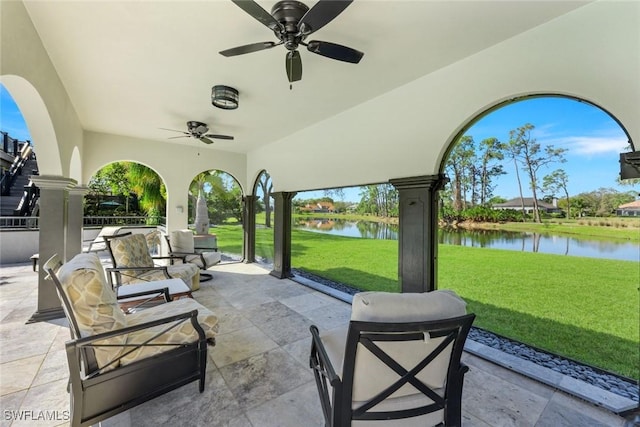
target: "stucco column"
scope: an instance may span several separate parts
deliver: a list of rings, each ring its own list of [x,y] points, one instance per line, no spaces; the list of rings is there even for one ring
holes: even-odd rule
[[[251,263],[255,262],[256,225],[256,206],[257,196],[253,195],[243,196],[243,257],[245,263]]]
[[[180,192],[168,186],[167,191],[166,212],[165,210],[166,220],[166,232],[168,233],[171,231],[186,229],[188,225],[188,195],[186,191]]]
[[[57,253],[64,262],[66,251],[67,203],[68,189],[76,185],[76,180],[60,176],[41,176],[31,176],[31,180],[40,188],[39,207],[39,260],[38,283],[38,302],[37,309],[28,322],[35,322],[59,318],[64,316],[53,282],[45,279],[46,273],[41,266],[53,255]]]
[[[274,267],[270,274],[281,279],[291,277],[291,241],[292,219],[292,199],[298,193],[292,192],[276,192],[271,194],[274,200]]]
[[[66,260],[70,259],[77,254],[82,253],[83,229],[83,220],[84,216],[83,201],[83,197],[90,190],[85,186],[76,186],[69,189],[67,225],[66,230]]]
[[[389,181],[399,192],[399,264],[398,273],[402,292],[427,292],[437,289],[437,274],[438,192],[447,180],[443,175],[431,175],[407,178],[393,179]]]

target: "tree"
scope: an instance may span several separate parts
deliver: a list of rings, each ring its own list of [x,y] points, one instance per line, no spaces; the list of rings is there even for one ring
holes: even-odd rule
[[[90,180],[88,184],[91,193],[95,195],[103,195],[108,194],[118,196],[123,196],[125,201],[125,212],[129,212],[129,198],[132,192],[132,186],[127,176],[130,166],[130,162],[114,162],[100,169]],[[100,201],[99,196],[95,199],[97,204],[96,209],[98,209]]]
[[[466,207],[466,198],[467,190],[471,182],[472,159],[475,155],[474,141],[472,136],[464,135],[455,145],[451,151],[445,167],[450,177],[452,190],[451,196],[452,198],[452,204],[454,211],[459,212]]]
[[[398,216],[398,191],[390,184],[379,184],[377,185],[370,185],[362,187],[360,193],[361,199],[358,208],[358,212],[368,214],[384,217],[389,217]]]
[[[207,195],[207,203],[209,211],[209,216],[215,223],[221,223],[231,218],[233,218],[240,222],[242,221],[242,196],[240,187],[234,179],[224,172],[216,172],[216,179],[211,183],[210,190]]]
[[[166,188],[159,175],[153,169],[138,163],[124,162],[128,164],[127,178],[131,184],[132,191],[138,196],[141,208],[150,216],[164,216],[166,208]]]
[[[504,145],[495,136],[481,141],[480,146],[480,155],[479,155],[481,163],[480,170],[480,204],[484,206],[492,195],[493,188],[491,184],[491,178],[504,174],[505,174],[504,170],[501,164],[490,164],[494,160],[498,160],[500,161],[504,159]]]
[[[564,153],[568,150],[561,148],[555,148],[551,145],[546,146],[543,151],[540,144],[530,135],[535,126],[528,123],[514,130],[510,131],[509,151],[516,164],[516,173],[518,161],[523,166],[526,173],[528,174],[530,187],[532,194],[534,209],[534,220],[539,223],[541,220],[538,204],[537,191],[539,186],[538,179],[538,173],[542,167],[554,162],[565,162]],[[522,191],[520,187],[521,201],[522,199]],[[518,175],[518,181],[520,185],[520,180]]]
[[[635,200],[635,193],[631,191],[627,192],[618,192],[617,190],[610,188],[599,188],[599,189],[589,192],[578,194],[576,197],[572,198],[572,202],[576,199],[580,204],[585,215],[592,216],[608,216],[614,213],[618,206]]]
[[[570,201],[568,190],[568,176],[564,170],[559,169],[554,171],[550,174],[543,177],[543,191],[555,197],[558,192],[562,191],[565,197],[567,209],[567,218],[571,218]]]
[[[273,184],[270,175],[265,171],[263,171],[260,176],[258,182],[259,189],[261,190],[262,194],[263,201],[265,213],[265,227],[271,228],[271,211],[272,213],[271,201],[270,201],[273,188]]]
[[[334,199],[341,201],[343,201],[345,196],[344,197],[344,192],[343,188],[335,188],[333,189],[326,189],[323,191],[324,195],[327,198],[331,198],[332,200],[332,204]]]
[[[162,181],[155,171],[139,163],[127,162],[114,162],[99,170],[91,179],[88,184],[91,194],[98,195],[109,194],[123,196],[125,203],[125,212],[129,213],[129,201],[132,194],[137,195],[140,207],[148,216],[160,216],[164,214],[166,201],[166,190]],[[95,199],[99,204],[99,198]]]

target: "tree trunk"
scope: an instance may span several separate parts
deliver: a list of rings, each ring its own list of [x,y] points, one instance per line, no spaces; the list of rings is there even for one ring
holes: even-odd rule
[[[570,200],[569,196],[568,191],[567,192],[565,188],[565,192],[567,203],[567,219],[570,219],[571,217],[570,213],[571,211],[570,204]]]
[[[541,219],[539,209],[537,195],[536,188],[532,181],[532,194],[534,209],[534,221],[537,223],[541,223]]]
[[[519,176],[519,172],[517,164],[517,161],[514,156],[514,162],[519,191],[520,197],[521,207],[523,218],[523,222],[526,222],[526,213],[524,203],[521,181]]]

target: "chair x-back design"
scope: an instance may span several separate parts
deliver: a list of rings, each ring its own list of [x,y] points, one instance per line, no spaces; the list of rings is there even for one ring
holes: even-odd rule
[[[312,342],[310,366],[313,370],[327,427],[359,426],[431,426],[436,425],[459,426],[461,422],[461,401],[463,378],[468,369],[460,360],[465,340],[475,316],[466,312],[466,303],[451,291],[436,291],[422,294],[398,294],[379,292],[367,292],[354,295],[351,320],[348,328],[335,330],[321,334],[316,326],[311,326]]]

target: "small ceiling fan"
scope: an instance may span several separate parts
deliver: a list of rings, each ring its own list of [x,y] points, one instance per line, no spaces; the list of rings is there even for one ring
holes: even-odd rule
[[[330,42],[313,40],[305,42],[306,38],[330,22],[349,6],[353,0],[319,0],[311,9],[301,2],[292,0],[283,0],[276,3],[269,13],[253,0],[231,0],[238,6],[254,18],[273,31],[280,42],[267,41],[250,44],[221,51],[221,55],[228,57],[269,49],[275,46],[282,45],[288,50],[285,60],[286,70],[289,82],[299,81],[302,76],[302,64],[300,54],[297,49],[299,45],[305,46],[310,52],[341,61],[358,64],[364,53],[348,47]]]
[[[187,121],[187,131],[181,131],[170,129],[162,128],[160,129],[183,133],[184,135],[172,137],[168,138],[170,139],[190,137],[197,139],[207,144],[211,144],[215,142],[209,138],[218,139],[229,140],[233,140],[235,137],[227,135],[211,134],[206,134],[209,130],[208,126],[204,123],[197,121]]]

